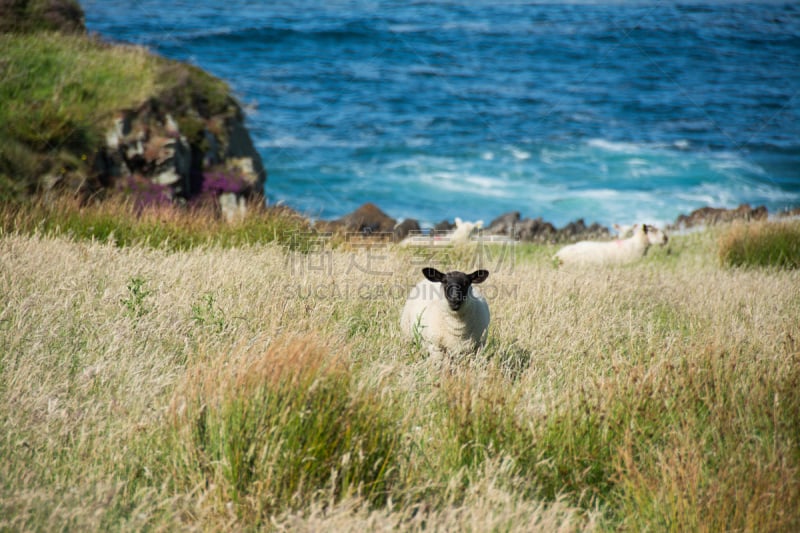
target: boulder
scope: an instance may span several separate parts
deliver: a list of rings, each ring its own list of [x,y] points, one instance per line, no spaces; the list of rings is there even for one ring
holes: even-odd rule
[[[586,225],[583,219],[579,219],[569,223],[565,226],[557,231],[555,240],[559,242],[569,242],[581,240],[590,240],[605,239],[609,237],[610,233],[607,227],[601,225],[596,222],[589,226]]]
[[[587,227],[583,219],[571,222],[559,230],[552,224],[539,217],[534,219],[528,218],[522,219],[519,211],[512,211],[503,214],[492,220],[488,228],[488,234],[503,235],[526,242],[559,242],[608,237],[608,229],[595,223]]]
[[[338,219],[330,221],[318,221],[315,227],[319,230],[325,232],[346,232],[359,233],[363,235],[393,234],[396,223],[395,219],[388,216],[373,203],[365,203],[354,211]]]
[[[511,211],[503,214],[491,221],[487,229],[488,233],[493,234],[513,236],[516,231],[516,227],[520,220],[521,216],[519,211]]]
[[[421,229],[417,219],[407,218],[400,223],[395,226],[394,231],[394,237],[395,241],[400,241],[404,239],[412,232],[419,232]]]
[[[558,231],[551,223],[544,221],[540,216],[535,219],[527,218],[516,223],[514,234],[509,235],[522,241],[548,242],[552,240]]]
[[[456,228],[456,225],[445,219],[436,224],[433,228],[434,232],[445,232],[453,230]]]

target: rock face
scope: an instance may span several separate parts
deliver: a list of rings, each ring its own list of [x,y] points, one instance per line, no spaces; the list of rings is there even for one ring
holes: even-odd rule
[[[231,99],[221,108],[213,111],[193,104],[199,89],[191,86],[190,78],[186,78],[184,90],[191,95],[186,101],[169,96],[150,100],[136,109],[120,111],[106,135],[105,145],[98,150],[94,167],[98,179],[104,185],[133,193],[137,202],[146,203],[177,200],[198,201],[213,201],[223,194],[234,194],[239,200],[217,203],[221,206],[226,205],[238,205],[242,198],[262,194],[266,173],[261,159],[243,123],[243,114],[237,103]]]

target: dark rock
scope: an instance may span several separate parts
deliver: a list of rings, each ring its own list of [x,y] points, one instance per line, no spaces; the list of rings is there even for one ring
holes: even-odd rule
[[[48,27],[53,28],[65,33],[85,33],[85,29],[84,13],[81,7],[77,2],[70,0],[49,0],[42,12],[42,17]]]
[[[227,146],[223,157],[227,160],[236,160],[249,159],[251,167],[248,178],[252,179],[252,186],[263,186],[267,179],[267,173],[259,153],[256,149],[249,133],[244,124],[244,117],[240,111],[236,116],[229,118],[225,121],[226,128]]]
[[[553,239],[557,232],[556,228],[550,223],[544,221],[540,216],[535,219],[527,218],[517,223],[514,237],[520,240],[525,241],[549,242]]]
[[[521,216],[519,211],[512,211],[499,216],[493,220],[491,222],[487,228],[487,232],[491,234],[495,234],[512,236],[515,232],[515,226],[519,223]]]
[[[407,218],[400,223],[395,226],[394,231],[394,236],[395,240],[399,242],[404,239],[412,232],[419,232],[421,228],[417,220],[415,219]]]
[[[315,226],[318,230],[328,232],[356,232],[364,235],[368,235],[393,234],[396,223],[395,219],[391,218],[378,208],[375,204],[369,203],[365,203],[354,211],[338,219],[330,221],[320,221]]]
[[[800,217],[800,207],[795,208],[789,208],[782,210],[777,213],[777,216],[782,218],[787,217],[785,218],[796,217]]]
[[[555,238],[556,242],[569,242],[581,240],[594,240],[608,238],[610,235],[609,229],[595,222],[591,226],[587,226],[582,218],[569,223],[565,226],[557,231]]]
[[[762,220],[767,218],[768,212],[766,206],[760,206],[752,209],[749,204],[742,204],[734,209],[730,209],[709,207],[705,207],[694,210],[688,215],[680,215],[676,220],[675,224],[667,229],[685,229],[699,226],[730,222],[736,220],[750,221],[751,220]]]
[[[450,221],[445,219],[433,226],[433,230],[436,232],[443,232],[450,231],[456,228],[455,224],[450,222]]]
[[[182,73],[179,66],[172,65],[169,71],[180,86],[169,89],[163,98],[152,98],[136,109],[121,112],[106,135],[106,146],[97,159],[103,164],[94,164],[101,184],[119,183],[123,189],[135,195],[137,190],[130,189],[127,177],[135,174],[160,186],[169,186],[173,198],[215,202],[219,195],[231,193],[242,198],[262,195],[266,174],[261,158],[243,124],[244,116],[236,102],[230,96],[224,104],[195,106],[194,102],[204,100],[198,95],[202,89],[188,72]]]
[[[78,2],[74,0],[0,0],[0,33],[27,33],[39,31],[55,31],[66,33],[82,34],[86,32],[83,10]]]
[[[565,226],[559,230],[559,234],[562,239],[569,240],[575,239],[582,235],[586,233],[587,228],[583,219],[582,218],[575,221],[570,222]]]

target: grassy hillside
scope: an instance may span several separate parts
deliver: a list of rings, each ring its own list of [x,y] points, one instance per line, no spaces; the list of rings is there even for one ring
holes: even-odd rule
[[[0,34],[0,50],[4,51],[0,65],[0,156],[0,201],[18,200],[35,191],[49,188],[48,177],[59,176],[72,189],[83,187],[92,176],[98,149],[103,145],[114,115],[122,110],[133,109],[149,99],[159,97],[163,105],[173,108],[182,133],[191,140],[202,133],[202,118],[179,112],[202,96],[204,109],[210,114],[226,112],[231,105],[230,91],[225,83],[192,66],[172,62],[151,54],[141,47],[117,45],[113,46],[91,37],[43,31],[25,34],[14,33]]]
[[[156,65],[142,48],[112,48],[84,37],[42,32],[24,35],[0,34],[0,46],[4,51],[0,89],[0,120],[5,126],[0,133],[0,199],[7,199],[38,185],[35,181],[39,175],[51,172],[61,172],[61,166],[76,170],[84,166],[109,125],[114,111],[136,106],[156,90]]]
[[[211,240],[180,247],[133,239],[123,247],[115,239],[89,240],[64,231],[25,226],[19,213],[0,235],[0,457],[0,529],[205,529],[252,528],[330,531],[390,529],[503,531],[708,530],[790,531],[800,529],[800,294],[798,269],[726,267],[718,259],[727,229],[672,237],[669,250],[657,249],[636,265],[599,270],[555,270],[548,259],[553,248],[534,246],[413,252],[387,247],[356,251],[318,241],[301,252],[282,244],[258,241],[230,246]],[[489,343],[481,356],[461,361],[433,361],[398,333],[399,314],[408,288],[420,278],[420,267],[433,263],[444,269],[486,266],[492,273],[484,289],[493,312]]]

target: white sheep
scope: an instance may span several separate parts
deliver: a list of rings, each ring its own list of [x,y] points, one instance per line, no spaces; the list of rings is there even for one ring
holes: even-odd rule
[[[454,244],[469,242],[472,234],[476,231],[479,231],[483,226],[483,221],[479,220],[476,222],[463,221],[457,216],[454,221],[457,228],[450,234],[450,242]]]
[[[633,233],[634,225],[626,225],[614,223],[611,227],[617,232],[618,238],[622,239],[630,237]]]
[[[483,227],[483,221],[472,222],[464,221],[456,216],[455,221],[456,229],[444,233],[438,232],[431,232],[427,234],[417,231],[412,233],[398,244],[402,247],[413,246],[448,246],[465,244],[470,242],[472,235]]]
[[[632,230],[632,236],[626,239],[619,239],[612,241],[583,241],[565,246],[553,256],[558,265],[575,264],[591,265],[608,264],[620,264],[632,262],[644,256],[651,245],[656,244],[663,245],[667,243],[668,239],[667,235],[656,227],[645,224],[635,224]]]
[[[400,322],[401,331],[408,339],[420,339],[431,356],[435,357],[464,355],[474,353],[485,344],[490,318],[489,308],[485,299],[477,288],[471,285],[481,283],[487,279],[489,272],[485,270],[477,270],[471,274],[455,271],[445,274],[431,267],[421,270],[426,279],[419,282],[410,292],[403,309]]]

